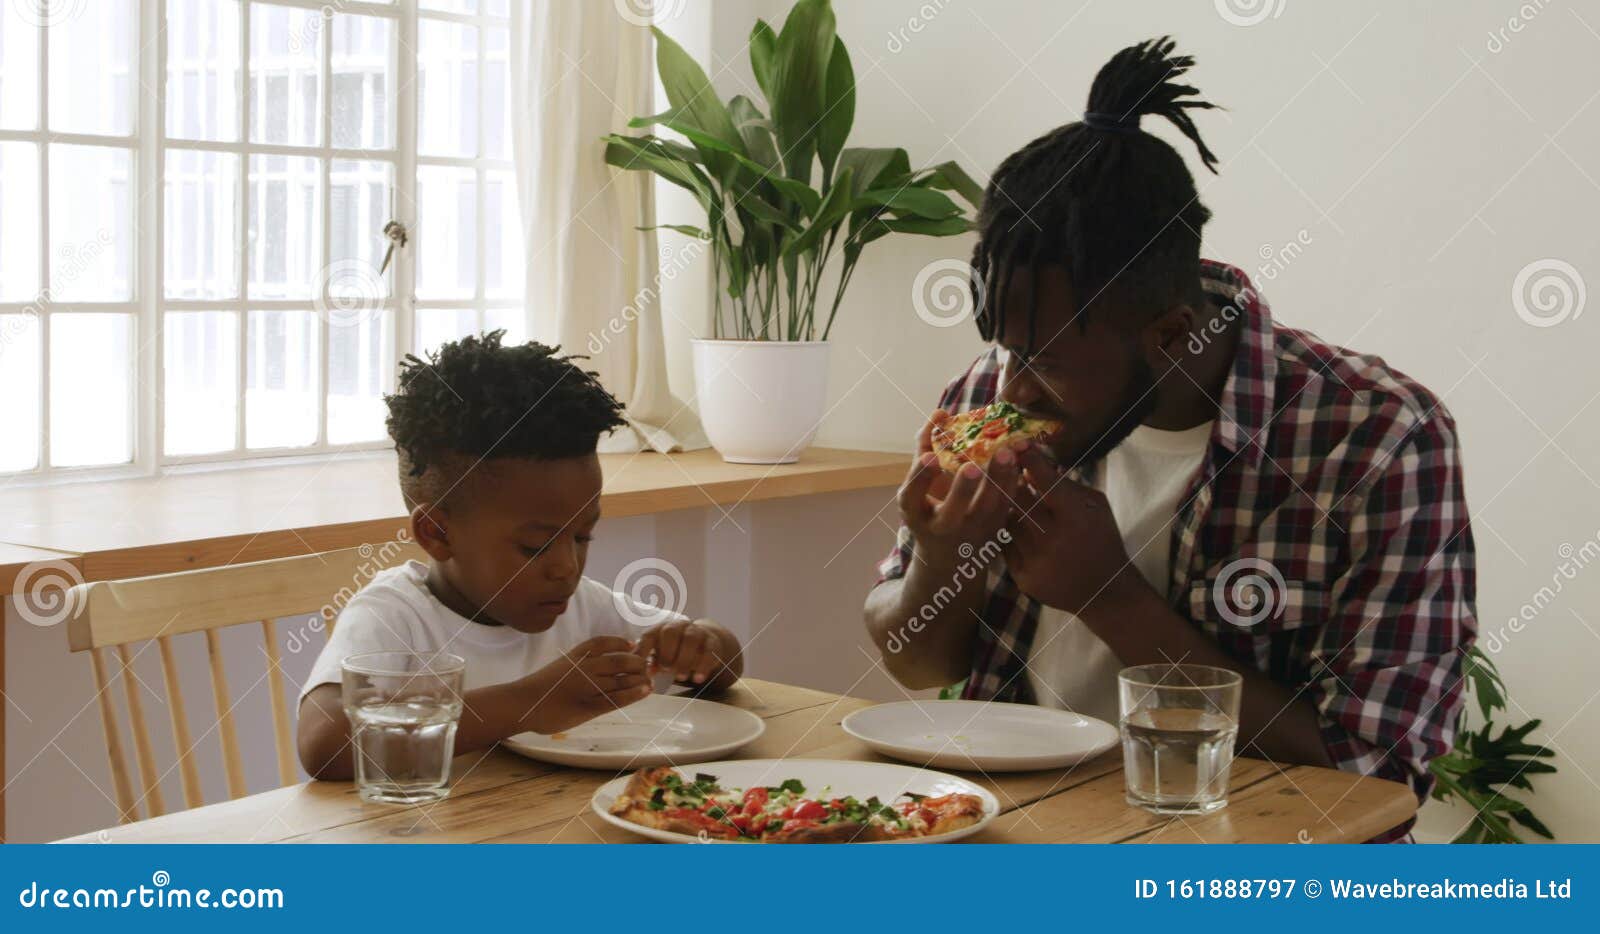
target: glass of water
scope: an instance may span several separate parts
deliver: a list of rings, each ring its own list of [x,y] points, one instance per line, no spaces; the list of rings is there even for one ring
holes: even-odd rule
[[[351,725],[357,790],[362,799],[382,803],[415,804],[439,801],[446,796],[454,742],[463,705],[461,694],[465,660],[450,654],[416,654],[408,652],[378,652],[351,655],[342,662],[342,704]]]
[[[1212,812],[1226,806],[1230,768],[1236,739],[1242,679],[1236,671],[1201,665],[1165,663],[1124,668],[1119,674],[1120,720],[1128,803],[1161,814],[1188,814]]]

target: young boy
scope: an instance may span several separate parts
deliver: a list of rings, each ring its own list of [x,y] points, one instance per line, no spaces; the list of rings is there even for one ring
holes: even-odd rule
[[[445,345],[426,362],[410,356],[401,365],[396,393],[386,398],[414,539],[432,559],[382,571],[345,606],[301,693],[298,744],[302,765],[317,779],[349,779],[353,773],[350,726],[341,704],[341,660],[353,654],[384,650],[455,654],[465,659],[464,708],[456,740],[456,754],[477,750],[521,732],[556,733],[643,698],[651,692],[650,661],[682,683],[721,690],[736,681],[742,672],[741,644],[723,626],[625,603],[626,597],[583,575],[589,543],[600,516],[601,471],[596,449],[599,436],[623,424],[621,404],[567,358],[536,342],[504,348],[499,331]],[[624,610],[635,618],[656,616],[667,621],[648,629],[629,622]]]

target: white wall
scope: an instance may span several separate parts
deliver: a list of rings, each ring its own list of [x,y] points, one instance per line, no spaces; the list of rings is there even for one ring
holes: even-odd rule
[[[1589,805],[1600,786],[1600,713],[1592,667],[1600,641],[1600,569],[1560,578],[1560,562],[1587,563],[1582,547],[1600,535],[1600,408],[1590,406],[1600,389],[1592,359],[1600,316],[1571,314],[1556,327],[1532,327],[1516,315],[1511,292],[1520,270],[1539,259],[1561,259],[1599,288],[1600,134],[1599,11],[1587,5],[1537,2],[1256,3],[1279,14],[1249,27],[1230,24],[1207,2],[837,0],[839,31],[849,44],[858,80],[855,145],[903,145],[917,165],[957,158],[982,182],[1005,155],[1054,125],[1079,118],[1093,73],[1119,47],[1168,32],[1199,62],[1191,81],[1227,110],[1197,116],[1206,140],[1225,161],[1220,176],[1199,175],[1203,199],[1217,216],[1205,232],[1205,254],[1256,270],[1263,256],[1300,237],[1304,253],[1256,276],[1281,320],[1383,358],[1441,394],[1460,424],[1479,560],[1479,610],[1484,637],[1507,680],[1518,715],[1544,719],[1539,738],[1559,753],[1560,774],[1537,779],[1536,811],[1566,840],[1600,841],[1600,817]],[[841,313],[833,356],[833,409],[819,442],[839,445],[906,446],[921,414],[979,348],[971,327],[928,327],[912,312],[912,279],[931,260],[969,256],[970,239],[889,238],[871,246]],[[708,28],[703,4],[691,4],[723,94],[751,91],[743,41],[756,15],[779,22],[786,3],[715,0]],[[1424,824],[1434,836],[1454,833],[1466,816],[1429,811]],[[1193,150],[1164,124],[1154,128],[1187,155]],[[688,379],[681,349],[673,358],[675,382]],[[1527,603],[1532,620],[1511,625]]]

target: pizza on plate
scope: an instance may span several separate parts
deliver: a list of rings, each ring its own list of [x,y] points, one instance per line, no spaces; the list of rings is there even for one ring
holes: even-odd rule
[[[876,797],[829,796],[826,788],[811,796],[797,779],[788,779],[774,786],[757,786],[746,790],[723,788],[714,776],[699,773],[689,780],[667,765],[637,771],[610,807],[611,814],[641,826],[708,839],[772,843],[825,843],[878,842],[939,835],[972,826],[983,819],[983,802],[977,795],[956,793],[931,797],[906,792],[897,803],[883,803]]]
[[[986,469],[992,456],[1018,439],[1040,441],[1059,430],[1061,422],[1029,416],[1010,403],[996,402],[989,405],[945,418],[936,424],[931,434],[932,448],[942,468],[953,473],[965,463],[972,463]]]

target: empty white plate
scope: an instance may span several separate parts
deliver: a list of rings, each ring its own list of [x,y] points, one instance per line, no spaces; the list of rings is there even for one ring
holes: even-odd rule
[[[884,802],[893,802],[907,792],[930,796],[957,793],[971,793],[983,800],[984,818],[973,826],[934,836],[875,842],[896,843],[947,843],[979,832],[999,814],[999,802],[991,792],[970,780],[931,770],[881,762],[805,759],[715,761],[683,766],[679,770],[690,777],[698,773],[711,774],[725,788],[747,789],[756,786],[775,786],[788,779],[798,779],[812,798],[853,796],[862,800],[875,796]],[[622,776],[603,785],[591,797],[591,808],[605,821],[639,835],[668,843],[737,842],[670,832],[632,823],[610,813],[610,807],[632,776]]]
[[[502,742],[510,750],[535,759],[556,764],[601,770],[634,769],[657,765],[699,761],[729,753],[763,735],[765,722],[750,712],[723,704],[689,697],[652,694],[641,701],[591,720],[569,731],[548,735],[524,732]]]
[[[856,711],[842,719],[842,729],[880,753],[916,764],[987,772],[1040,770],[1065,767],[1101,754],[1118,744],[1118,731],[1113,725],[1080,714],[1023,704],[957,700],[891,702]]]

